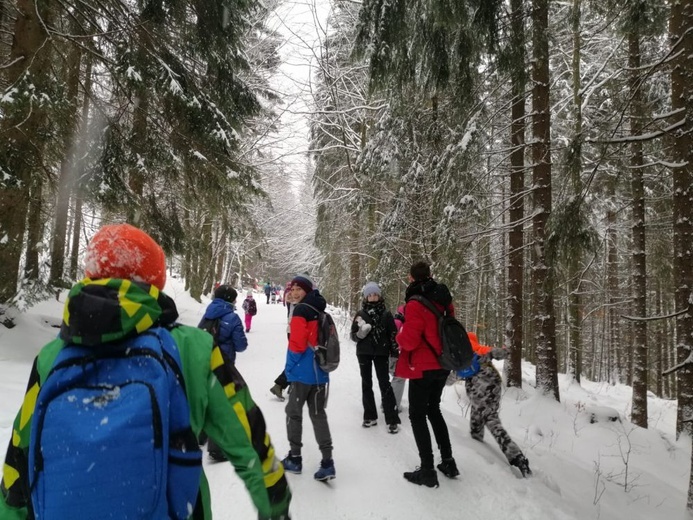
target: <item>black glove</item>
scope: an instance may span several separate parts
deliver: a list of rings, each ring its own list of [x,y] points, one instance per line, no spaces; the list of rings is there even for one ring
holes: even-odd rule
[[[396,312],[394,315],[394,319],[401,321],[403,324],[405,320],[403,314],[399,312]]]

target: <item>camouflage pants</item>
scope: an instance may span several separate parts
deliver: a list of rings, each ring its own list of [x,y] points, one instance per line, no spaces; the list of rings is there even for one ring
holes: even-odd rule
[[[522,453],[520,449],[502,426],[499,416],[502,383],[500,375],[496,369],[489,363],[483,363],[478,373],[465,381],[466,392],[471,404],[470,429],[471,437],[479,441],[483,441],[484,427],[488,428],[509,462]]]

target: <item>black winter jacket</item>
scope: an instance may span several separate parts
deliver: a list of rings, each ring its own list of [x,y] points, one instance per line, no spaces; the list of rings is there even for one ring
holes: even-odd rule
[[[374,324],[370,316],[362,309],[354,317],[351,328],[351,339],[357,343],[356,355],[365,355],[384,356],[397,355],[398,347],[394,339],[397,331],[393,316],[387,309],[380,316],[381,327],[384,332],[377,342],[373,330]],[[370,333],[363,339],[357,338],[356,333],[360,328],[356,320],[359,316],[367,323],[371,324],[372,328]]]

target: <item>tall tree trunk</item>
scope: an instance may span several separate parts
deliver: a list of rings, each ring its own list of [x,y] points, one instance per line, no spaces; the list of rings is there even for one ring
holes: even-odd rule
[[[68,57],[67,100],[70,106],[69,123],[64,145],[64,155],[62,160],[58,182],[53,231],[51,244],[50,283],[59,286],[64,285],[63,281],[68,214],[70,197],[73,191],[76,172],[76,152],[77,144],[80,140],[77,130],[78,126],[78,112],[79,108],[78,89],[81,70],[81,47],[73,46]],[[90,76],[91,59],[88,61],[86,75]]]
[[[69,280],[75,280],[77,276],[77,270],[79,254],[79,247],[82,219],[84,199],[84,194],[80,187],[86,171],[86,159],[88,143],[87,129],[89,122],[89,117],[91,105],[92,69],[92,62],[90,58],[87,62],[84,84],[84,90],[80,118],[83,131],[80,133],[75,161],[76,176],[72,185],[72,197],[74,201],[74,207],[72,244],[70,260]]]
[[[693,310],[691,301],[693,286],[693,79],[693,0],[674,0],[672,4],[669,29],[674,58],[671,83],[672,101],[672,110],[675,120],[682,123],[674,132],[674,158],[677,165],[674,169],[673,219],[674,229],[674,275],[676,311],[689,310],[677,317],[676,330],[678,359],[682,361],[688,357],[693,349]],[[691,434],[691,421],[693,417],[693,368],[690,364],[678,372],[678,395],[677,434],[685,430]],[[693,511],[693,464],[692,460],[687,501],[688,512]]]
[[[574,134],[571,146],[570,157],[570,167],[572,194],[573,200],[578,201],[582,191],[582,143],[583,139],[582,120],[581,69],[580,65],[581,55],[581,0],[573,0],[572,24],[573,44],[572,69],[573,77],[573,102]],[[580,329],[581,325],[581,299],[580,295],[581,277],[580,262],[581,252],[571,250],[569,254],[568,277],[569,282],[568,309],[569,335],[568,348],[569,354],[567,371],[571,374],[574,380],[579,383],[582,370],[582,350]]]
[[[671,9],[669,31],[674,59],[671,80],[673,120],[680,124],[673,133],[674,141],[673,145],[674,161],[677,165],[673,170],[673,243],[674,255],[673,264],[676,311],[689,310],[676,319],[677,357],[679,363],[688,358],[693,348],[693,310],[691,306],[691,292],[693,285],[693,109],[691,104],[693,99],[693,0],[674,0]],[[688,365],[678,372],[678,390],[677,433],[686,432],[690,435],[693,431],[693,365]],[[688,494],[688,510],[693,509],[693,472]]]
[[[610,382],[615,383],[611,367],[615,352],[620,344],[620,319],[617,307],[619,299],[619,283],[618,278],[619,264],[617,244],[618,237],[616,228],[617,220],[617,214],[615,208],[609,207],[606,213],[607,228],[606,233],[606,243],[607,257],[606,261],[607,281],[606,286],[607,290],[606,331],[607,335],[605,344],[603,348],[605,367],[604,377]],[[607,199],[612,201],[615,196],[615,181],[609,178],[607,186]]]
[[[637,316],[646,317],[647,290],[645,222],[645,208],[643,170],[644,164],[641,140],[635,139],[631,145],[631,169],[632,207],[633,313]],[[648,354],[647,349],[647,322],[637,321],[633,323],[632,364],[633,385],[631,421],[637,425],[647,429]],[[638,136],[642,133],[642,119],[643,109],[640,68],[640,35],[635,29],[628,35],[629,51],[629,66],[630,72],[629,85],[631,102],[630,109],[630,125],[631,135]]]
[[[78,263],[80,248],[79,249],[82,218],[83,197],[77,192],[74,202],[75,206],[73,220],[72,245],[71,249],[69,277],[70,280],[76,280],[78,271]]]
[[[355,218],[351,228],[349,240],[349,251],[348,255],[349,267],[349,285],[350,303],[352,311],[359,309],[359,304],[361,297],[361,288],[364,283],[361,278],[359,247],[360,242],[359,237],[359,221]]]
[[[0,304],[11,300],[16,294],[22,250],[32,179],[33,175],[43,175],[42,153],[48,133],[45,128],[48,121],[45,106],[37,102],[50,83],[50,56],[51,45],[45,27],[52,22],[52,0],[16,0],[17,16],[14,27],[14,37],[10,57],[10,65],[6,70],[6,81],[23,92],[30,82],[33,86],[33,95],[25,97],[18,93],[16,102],[7,106],[0,124],[0,173],[3,177],[0,187],[0,237]]]
[[[24,274],[26,279],[32,281],[38,281],[39,277],[39,256],[43,235],[43,176],[39,175],[33,175],[30,192],[30,200],[27,223],[27,244],[26,249]]]
[[[525,56],[524,0],[511,0],[511,46],[515,54],[513,58],[513,69],[511,75],[512,87],[511,125],[510,132],[511,146],[510,209],[509,207],[510,229],[508,240],[508,294],[506,340],[510,353],[504,367],[508,387],[522,387],[522,374],[521,365],[523,345],[524,251],[524,231],[525,149],[525,91],[526,85]]]
[[[536,379],[538,389],[547,394],[552,394],[556,400],[560,400],[557,360],[555,341],[555,315],[553,297],[553,266],[548,266],[545,251],[546,227],[551,214],[552,206],[550,122],[549,86],[550,82],[548,32],[548,8],[549,0],[533,0],[533,53],[532,78],[533,82],[532,99],[533,110],[532,125],[534,141],[532,145],[533,171],[533,197],[534,215],[532,219],[533,235],[533,256],[532,269],[534,296],[534,306],[535,340],[537,352]]]

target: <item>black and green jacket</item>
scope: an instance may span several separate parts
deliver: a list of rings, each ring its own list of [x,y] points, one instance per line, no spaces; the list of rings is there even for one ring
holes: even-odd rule
[[[11,441],[7,451],[0,487],[0,520],[32,519],[28,486],[28,450],[33,413],[38,393],[60,349],[67,343],[91,345],[122,341],[155,326],[169,327],[179,349],[190,409],[190,423],[196,435],[203,431],[216,442],[225,453],[244,482],[259,513],[260,518],[279,518],[284,512],[277,509],[287,508],[290,495],[285,485],[284,501],[270,505],[269,487],[285,478],[281,464],[269,462],[259,456],[251,426],[252,416],[247,413],[254,405],[248,393],[237,392],[231,376],[225,374],[225,361],[219,347],[214,347],[211,335],[199,329],[175,324],[178,314],[173,300],[153,286],[119,279],[86,279],[73,286],[65,304],[60,336],[42,348],[34,362],[23,404],[14,422]],[[203,473],[200,484],[200,498],[191,519],[212,519],[209,487]]]

